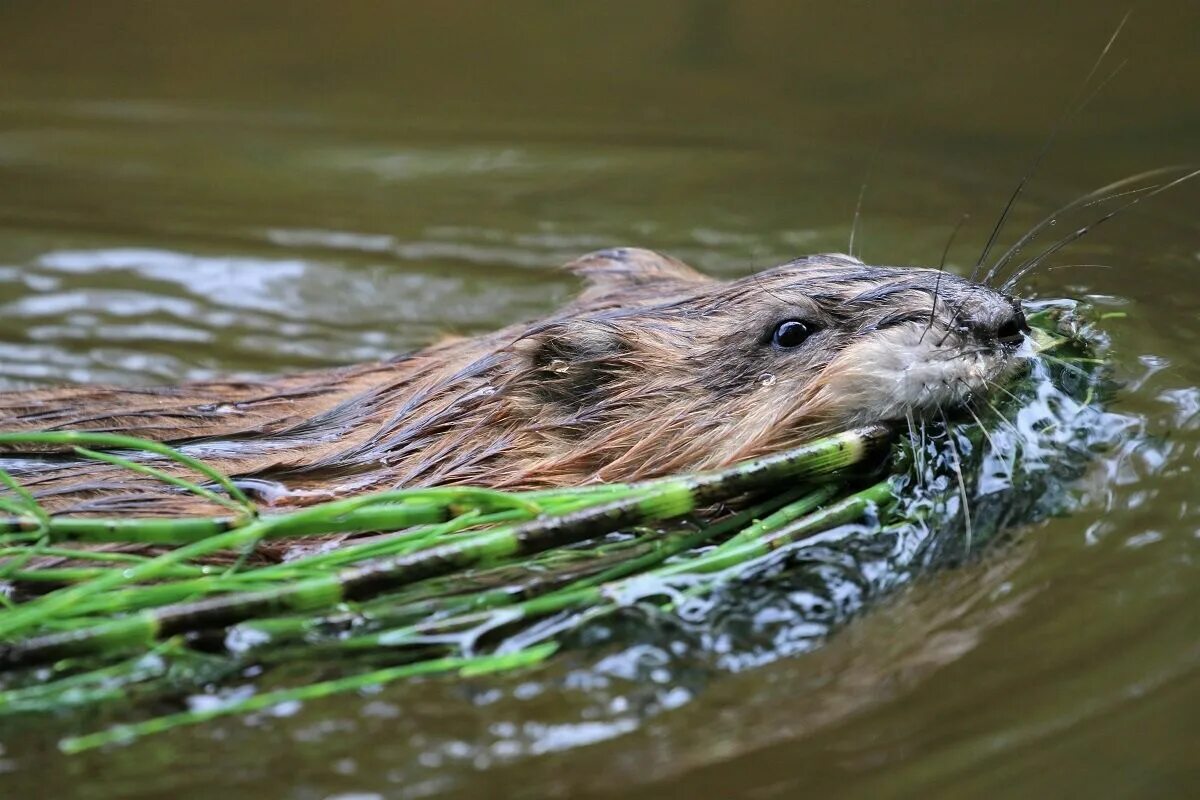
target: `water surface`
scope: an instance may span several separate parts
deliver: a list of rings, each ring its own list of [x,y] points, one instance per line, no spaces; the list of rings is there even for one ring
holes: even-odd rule
[[[847,250],[855,204],[865,183],[854,251],[879,264],[934,264],[959,217],[971,214],[948,259],[952,270],[968,274],[1005,199],[1127,8],[1119,2],[1067,2],[1050,7],[951,2],[758,4],[694,0],[651,4],[65,4],[6,5],[0,16],[0,382],[10,388],[65,381],[168,382],[228,373],[272,373],[376,358],[409,349],[442,333],[482,331],[555,308],[574,288],[555,266],[595,248],[629,243],[665,250],[717,275],[732,276],[810,252]],[[1081,510],[1016,532],[1015,543],[961,568],[926,577],[856,620],[819,649],[736,671],[702,687],[652,684],[654,652],[625,651],[606,667],[604,692],[578,683],[597,676],[566,657],[536,681],[402,686],[174,732],[126,747],[65,760],[53,748],[64,731],[103,726],[106,716],[54,721],[3,744],[0,784],[8,793],[82,797],[576,796],[837,797],[1184,797],[1200,791],[1200,514],[1194,465],[1200,452],[1199,187],[1181,187],[1113,220],[1056,257],[1055,265],[1105,264],[1039,271],[1024,287],[1028,297],[1086,297],[1106,309],[1121,389],[1115,410],[1143,421],[1137,446],[1104,456],[1078,486]],[[1014,212],[1008,242],[1048,211],[1085,191],[1142,169],[1195,160],[1200,139],[1200,11],[1188,2],[1138,4],[1101,75],[1125,65],[1063,132]]]

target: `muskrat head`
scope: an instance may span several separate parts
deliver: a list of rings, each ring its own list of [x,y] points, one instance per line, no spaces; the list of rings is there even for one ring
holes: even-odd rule
[[[937,270],[872,267],[845,255],[815,255],[729,282],[715,281],[672,259],[644,250],[616,249],[585,256],[570,267],[589,281],[584,294],[561,314],[528,331],[517,344],[528,366],[513,388],[533,407],[544,442],[579,469],[581,458],[601,477],[639,473],[654,462],[659,472],[678,467],[712,466],[798,444],[816,435],[865,423],[932,415],[989,391],[1018,365],[1027,327],[1018,302],[988,288]]]

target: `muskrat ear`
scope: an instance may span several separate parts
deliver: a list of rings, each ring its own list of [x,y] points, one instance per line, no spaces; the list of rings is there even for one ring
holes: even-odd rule
[[[597,251],[584,256],[566,265],[565,269],[585,279],[586,285],[577,302],[585,304],[603,299],[618,299],[621,295],[657,284],[701,284],[714,280],[674,258],[647,249],[622,247]]]
[[[534,389],[542,401],[562,403],[572,408],[584,407],[621,376],[630,350],[629,343],[615,330],[604,324],[589,320],[575,320],[567,322],[550,324],[520,340],[515,347],[525,360],[530,380],[527,385]]]

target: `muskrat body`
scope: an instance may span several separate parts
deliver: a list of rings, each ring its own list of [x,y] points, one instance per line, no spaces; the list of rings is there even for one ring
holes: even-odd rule
[[[678,471],[712,468],[803,443],[815,436],[864,422],[926,416],[987,390],[1017,364],[1025,323],[1016,301],[981,285],[934,270],[872,267],[845,255],[812,256],[730,282],[716,281],[671,258],[645,250],[623,248],[592,253],[567,266],[587,282],[579,298],[545,319],[470,338],[449,339],[390,361],[268,379],[196,383],[144,389],[76,386],[0,394],[0,431],[71,430],[123,433],[168,443],[239,479],[269,505],[288,506],[386,488],[467,483],[512,489],[641,479]],[[203,499],[121,468],[30,445],[4,451],[0,462],[53,513],[165,515],[213,514],[222,510]]]

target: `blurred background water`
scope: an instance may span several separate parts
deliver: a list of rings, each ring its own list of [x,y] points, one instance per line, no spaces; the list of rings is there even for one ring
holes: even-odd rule
[[[677,0],[651,4],[272,2],[32,3],[0,6],[0,385],[10,388],[65,381],[156,383],[228,373],[267,373],[359,361],[402,352],[444,332],[477,332],[551,310],[574,290],[555,266],[591,249],[628,243],[669,251],[717,275],[734,276],[809,252],[846,250],[860,189],[864,200],[854,248],[872,263],[935,265],[951,228],[968,213],[948,266],[968,273],[1003,203],[1126,11],[1126,2],[735,3],[730,0]],[[836,797],[1185,797],[1200,790],[1200,521],[1194,465],[1200,450],[1199,186],[1184,186],[1121,215],[1056,258],[1107,267],[1042,270],[1024,288],[1028,297],[1082,297],[1127,315],[1108,323],[1123,387],[1116,408],[1145,422],[1138,446],[1103,458],[1081,484],[1082,510],[1020,532],[1018,543],[964,568],[928,578],[850,625],[820,649],[724,677],[692,696],[681,686],[658,687],[654,715],[639,715],[629,662],[656,655],[626,651],[605,669],[574,672],[569,659],[544,683],[404,687],[190,729],[69,761],[55,753],[56,722],[16,743],[0,730],[0,788],[68,797],[589,796],[789,797],[817,792]],[[1193,2],[1139,2],[1100,75],[1125,65],[1063,132],[1013,214],[1008,241],[1063,202],[1121,176],[1200,157],[1200,9]],[[603,694],[551,688],[605,679]],[[588,713],[600,695],[627,713]],[[575,723],[544,723],[573,703]]]

